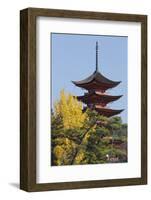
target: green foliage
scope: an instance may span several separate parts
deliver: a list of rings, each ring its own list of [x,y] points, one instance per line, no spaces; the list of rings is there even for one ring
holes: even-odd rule
[[[66,165],[91,164],[108,163],[123,162],[127,162],[127,124],[123,124],[121,118],[116,116],[117,117],[108,118],[100,115],[95,111],[88,109],[83,114],[82,109],[83,108],[78,106],[78,112],[77,116],[82,116],[80,121],[78,121],[78,126],[76,126],[75,120],[70,119],[70,123],[67,122],[67,117],[65,118],[66,122],[63,119],[63,113],[59,115],[58,108],[57,114],[52,112],[51,115],[51,165]],[[74,109],[74,105],[75,101],[70,97],[70,105],[72,108],[72,112]],[[65,113],[66,111],[65,117],[67,114],[68,110],[66,105]],[[71,116],[74,117],[74,115]]]

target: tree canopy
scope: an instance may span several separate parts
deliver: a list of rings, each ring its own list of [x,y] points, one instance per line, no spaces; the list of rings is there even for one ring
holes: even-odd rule
[[[59,101],[55,102],[55,111],[54,113],[57,118],[57,116],[60,117],[62,120],[62,122],[65,129],[74,128],[78,128],[82,127],[87,116],[87,114],[82,112],[82,103],[77,100],[75,96],[74,98],[71,94],[65,93],[65,92],[63,89],[60,93],[60,97]]]
[[[60,93],[60,99],[55,103],[53,112],[51,114],[51,165],[62,165],[85,164],[96,164],[100,163],[121,162],[127,162],[127,124],[122,123],[121,117],[117,116],[109,118],[102,116],[95,111],[88,109],[84,112],[83,111],[82,103],[78,101],[75,97],[70,94],[68,94],[63,89]]]

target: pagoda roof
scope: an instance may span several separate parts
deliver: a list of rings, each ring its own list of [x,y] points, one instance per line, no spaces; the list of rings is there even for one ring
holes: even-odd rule
[[[107,108],[105,108],[95,105],[95,108],[94,109],[100,114],[107,117],[110,117],[121,113],[124,109],[118,110]]]
[[[86,93],[86,94],[82,96],[78,96],[77,99],[87,104],[88,103],[107,103],[117,100],[123,96],[124,95],[114,96],[103,93],[97,92],[98,91],[94,91],[90,93]]]
[[[76,86],[81,87],[86,89],[95,88],[93,89],[99,88],[97,89],[101,88],[100,89],[104,88],[105,90],[111,88],[112,88],[118,85],[121,81],[113,81],[109,79],[104,76],[97,70],[95,70],[93,74],[88,77],[87,78],[80,81],[72,81]]]

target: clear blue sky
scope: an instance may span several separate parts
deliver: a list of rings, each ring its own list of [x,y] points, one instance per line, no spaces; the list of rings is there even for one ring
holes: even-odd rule
[[[99,57],[98,55],[99,63],[99,71],[106,77],[114,81],[122,81],[118,86],[114,88],[106,91],[112,95],[125,95],[118,100],[112,103],[108,104],[109,107],[115,109],[125,109],[120,115],[122,118],[123,122],[127,123],[127,54],[128,38],[121,36],[114,36],[92,35],[66,34],[51,33],[51,55],[52,85],[52,105],[59,97],[60,90],[64,88],[68,92],[72,93],[74,95],[81,95],[85,92],[80,88],[76,87],[71,81],[75,81],[81,80],[87,77],[93,73],[95,69],[96,55],[95,49],[96,41],[98,41],[99,47]]]

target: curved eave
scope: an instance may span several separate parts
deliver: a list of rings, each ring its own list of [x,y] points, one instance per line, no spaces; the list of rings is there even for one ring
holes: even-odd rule
[[[121,81],[113,81],[109,79],[108,79],[105,77],[99,72],[97,72],[95,71],[91,76],[87,77],[87,78],[80,81],[72,81],[76,86],[85,88],[86,87],[88,86],[86,85],[93,84],[91,83],[96,82],[97,85],[98,83],[98,86],[103,84],[104,85],[111,87],[114,87],[118,85]]]
[[[116,87],[117,85],[121,83],[121,81],[117,82],[113,84],[108,84],[101,82],[103,83],[99,82],[98,82],[94,80],[88,83],[83,84],[79,84],[74,81],[71,82],[73,83],[78,87],[86,89],[93,88],[101,89],[102,88],[108,89]],[[93,86],[94,85],[96,86]]]
[[[109,117],[119,114],[123,111],[125,110],[123,109],[119,110],[115,110],[106,108],[95,108],[96,111],[100,114],[104,116]]]
[[[103,93],[101,94],[99,94],[95,92],[91,94],[89,94],[89,93],[85,95],[81,96],[77,96],[77,99],[81,100],[86,99],[96,98],[101,99],[107,99],[112,101],[113,99],[113,101],[116,100],[117,100],[123,96],[123,95],[114,96],[110,95],[107,95]]]

